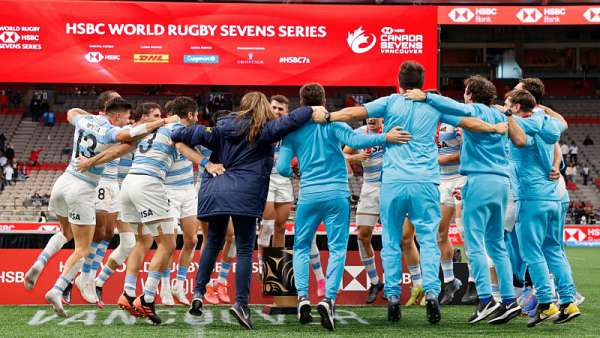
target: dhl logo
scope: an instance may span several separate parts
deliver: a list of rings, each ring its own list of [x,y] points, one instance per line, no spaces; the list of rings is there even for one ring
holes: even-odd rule
[[[169,63],[169,55],[167,54],[134,54],[134,58],[133,59],[134,63]]]

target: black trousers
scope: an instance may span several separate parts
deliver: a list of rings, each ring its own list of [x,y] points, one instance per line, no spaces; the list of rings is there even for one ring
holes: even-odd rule
[[[222,249],[224,244],[230,216],[233,222],[236,248],[237,264],[235,275],[236,289],[236,302],[243,305],[247,305],[250,291],[250,285],[252,278],[252,256],[256,238],[256,228],[258,219],[253,217],[230,215],[211,216],[208,220],[208,234],[205,239],[207,243],[201,255],[199,263],[199,268],[196,278],[196,283],[195,292],[204,295],[219,253]]]

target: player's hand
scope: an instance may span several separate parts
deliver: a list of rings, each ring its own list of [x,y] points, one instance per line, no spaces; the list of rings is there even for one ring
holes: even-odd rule
[[[461,187],[457,187],[453,190],[452,195],[457,201],[461,201],[462,199],[462,194]]]
[[[409,99],[415,101],[424,101],[426,98],[426,93],[419,89],[410,89],[405,92],[404,96]]]
[[[407,143],[411,140],[412,136],[409,132],[403,130],[399,127],[393,127],[387,134],[386,132],[385,138],[388,143],[403,144]]]
[[[351,156],[351,161],[360,162],[361,162],[368,159],[370,155],[365,152],[361,152],[357,154]]]
[[[76,160],[75,164],[76,170],[79,172],[84,172],[90,169],[92,165],[90,159],[89,159],[85,157],[81,156]]]
[[[508,123],[504,122],[502,122],[494,125],[495,133],[500,134],[506,134],[508,131]]]
[[[553,167],[549,175],[549,178],[551,181],[555,181],[559,179],[561,175],[560,171],[558,167]]]
[[[325,118],[325,113],[328,111],[322,106],[312,106],[313,111],[312,118],[314,122],[322,124],[327,122]]]
[[[219,176],[224,174],[226,170],[221,163],[217,164],[216,164],[209,162],[208,162],[205,167],[205,170],[212,175],[213,175],[213,177]]]
[[[499,111],[503,113],[507,111],[508,109],[509,108],[501,105],[495,104],[492,106],[495,108]]]
[[[180,123],[181,120],[179,116],[177,115],[171,115],[164,119],[165,120],[165,124],[176,123]]]

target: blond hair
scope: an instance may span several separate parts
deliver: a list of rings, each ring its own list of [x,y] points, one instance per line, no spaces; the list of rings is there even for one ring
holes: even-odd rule
[[[240,110],[238,114],[238,119],[248,118],[250,122],[249,130],[247,136],[248,143],[254,143],[262,131],[262,129],[267,122],[275,119],[276,118],[271,109],[270,104],[265,95],[260,92],[249,92],[242,97],[240,105]]]

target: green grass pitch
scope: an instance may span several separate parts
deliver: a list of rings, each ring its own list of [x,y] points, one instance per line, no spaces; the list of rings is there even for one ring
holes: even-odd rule
[[[154,327],[143,320],[133,320],[113,305],[101,311],[92,306],[75,306],[68,309],[69,319],[56,318],[49,306],[0,306],[0,336],[13,337],[34,337],[49,336],[72,337],[149,337],[158,336],[169,337],[258,336],[289,337],[336,336],[341,337],[360,336],[383,337],[469,337],[484,336],[507,337],[525,336],[548,337],[600,337],[600,248],[570,248],[567,252],[573,268],[574,276],[578,289],[587,299],[581,307],[583,315],[567,324],[556,325],[549,321],[535,328],[526,328],[526,318],[518,318],[504,326],[492,326],[484,323],[469,325],[466,320],[473,308],[469,306],[448,306],[442,308],[442,322],[437,325],[429,325],[426,321],[423,307],[402,308],[402,320],[397,323],[386,322],[386,307],[338,307],[337,331],[329,333],[317,323],[304,326],[298,324],[294,316],[260,316],[260,307],[253,307],[253,318],[257,331],[245,331],[228,315],[227,306],[205,306],[206,314],[198,319],[187,315],[184,307],[165,309],[161,314],[166,324]],[[318,321],[318,314],[313,307],[313,314]]]

